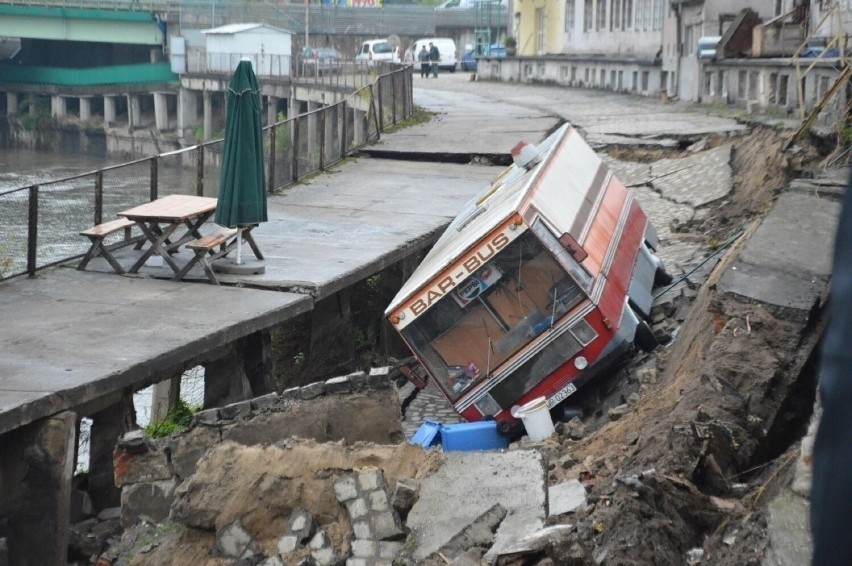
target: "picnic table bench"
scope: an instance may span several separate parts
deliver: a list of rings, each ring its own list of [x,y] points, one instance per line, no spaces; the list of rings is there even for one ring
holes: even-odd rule
[[[92,244],[77,268],[82,271],[94,257],[101,256],[107,261],[116,273],[121,274],[125,273],[124,269],[111,253],[116,249],[135,244],[138,250],[146,238],[142,235],[133,237],[130,230],[136,225],[133,221],[123,218],[99,224],[80,232],[80,235],[87,237]],[[124,236],[122,240],[106,246],[104,242],[108,236],[124,230]]]

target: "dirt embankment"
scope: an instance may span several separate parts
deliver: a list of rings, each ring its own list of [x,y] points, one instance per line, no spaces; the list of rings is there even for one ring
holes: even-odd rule
[[[576,465],[554,470],[551,481],[579,477],[587,486],[592,504],[585,512],[563,519],[577,525],[570,535],[547,554],[561,564],[681,564],[688,561],[689,550],[703,548],[702,564],[760,564],[766,544],[761,504],[787,480],[796,456],[796,443],[803,433],[813,406],[815,391],[814,353],[825,322],[820,304],[800,320],[790,319],[757,304],[716,290],[716,282],[740,249],[736,244],[725,255],[695,298],[689,316],[672,346],[655,354],[660,377],[651,394],[644,395],[629,413],[579,441],[564,440],[557,453]],[[780,152],[783,138],[772,130],[759,130],[735,142],[735,190],[708,215],[679,228],[711,242],[724,241],[743,225],[745,241],[780,190],[817,155],[807,148],[791,157]]]

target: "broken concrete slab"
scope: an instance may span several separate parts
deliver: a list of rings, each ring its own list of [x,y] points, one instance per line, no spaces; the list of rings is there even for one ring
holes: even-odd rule
[[[665,159],[653,164],[651,168],[653,186],[667,199],[695,207],[701,206],[717,200],[729,194],[733,187],[733,180],[731,164],[732,144],[725,144],[713,149],[679,159]]]
[[[573,479],[566,482],[550,487],[548,491],[548,496],[549,516],[572,512],[585,506],[586,502],[586,490],[579,480]]]
[[[499,555],[501,559],[518,558],[530,554],[536,554],[555,542],[564,539],[575,528],[571,525],[555,525],[541,529],[505,548],[503,552]]]
[[[479,556],[483,554],[493,545],[495,533],[506,516],[506,510],[501,504],[495,504],[470,524],[464,528],[437,551],[432,556],[451,561],[465,554],[472,549],[480,549]]]
[[[779,317],[797,319],[804,317],[822,297],[831,269],[834,237],[840,210],[839,202],[798,193],[782,193],[760,226],[747,242],[738,258],[725,272],[718,283],[718,290],[761,302],[774,309],[774,314]]]
[[[516,450],[508,452],[451,452],[445,454],[446,461],[434,474],[422,481],[419,499],[409,514],[406,525],[410,528],[409,542],[413,548],[411,557],[415,560],[422,560],[445,545],[460,531],[496,504],[501,504],[508,513],[497,531],[494,544],[485,556],[486,560],[495,557],[505,546],[534,532],[544,524],[546,499],[546,472],[542,454],[533,450]],[[441,521],[434,521],[435,516],[443,517]]]

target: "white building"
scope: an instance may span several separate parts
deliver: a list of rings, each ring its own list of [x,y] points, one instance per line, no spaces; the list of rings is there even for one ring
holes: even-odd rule
[[[206,72],[217,74],[232,74],[241,58],[251,59],[256,76],[290,76],[292,45],[292,32],[257,23],[227,25],[202,31],[206,39]]]

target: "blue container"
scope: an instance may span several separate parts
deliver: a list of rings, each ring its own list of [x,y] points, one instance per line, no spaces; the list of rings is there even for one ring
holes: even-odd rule
[[[497,429],[497,422],[492,420],[469,423],[464,423],[444,425],[440,425],[440,439],[444,451],[471,451],[504,449],[508,448],[509,442],[508,437],[499,433]]]
[[[440,430],[441,424],[437,422],[426,420],[416,432],[410,441],[411,444],[418,444],[425,448],[429,448],[440,444]]]

